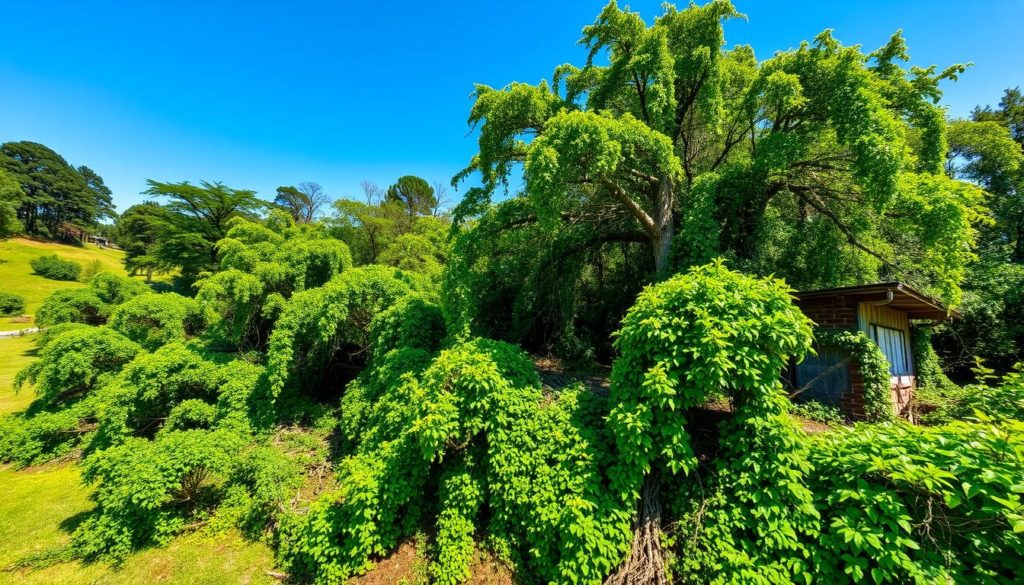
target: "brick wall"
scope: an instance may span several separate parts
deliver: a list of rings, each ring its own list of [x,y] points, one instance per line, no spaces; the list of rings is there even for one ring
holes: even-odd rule
[[[820,328],[831,329],[837,328],[852,329],[857,328],[857,307],[856,303],[846,301],[845,297],[834,297],[825,299],[816,299],[812,301],[798,302],[799,307],[805,315],[815,322]]]

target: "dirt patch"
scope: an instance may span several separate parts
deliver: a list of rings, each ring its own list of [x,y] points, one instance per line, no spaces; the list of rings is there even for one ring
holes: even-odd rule
[[[560,390],[577,383],[583,383],[588,390],[604,395],[608,395],[609,387],[610,367],[600,366],[584,370],[567,367],[560,359],[549,357],[541,357],[533,356],[533,362],[543,385],[555,390]]]
[[[348,585],[425,585],[429,583],[428,562],[424,555],[420,552],[413,541],[405,542],[392,554],[378,562],[375,567],[362,576],[348,580]],[[514,581],[512,573],[507,567],[486,553],[478,551],[470,568],[471,574],[465,585],[513,585]]]

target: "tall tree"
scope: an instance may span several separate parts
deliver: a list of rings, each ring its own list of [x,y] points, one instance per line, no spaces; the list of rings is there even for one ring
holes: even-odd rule
[[[161,261],[157,254],[157,247],[162,237],[170,231],[172,224],[172,212],[155,202],[149,201],[128,207],[116,220],[114,242],[126,252],[125,262],[130,271],[144,273],[149,282],[154,274],[168,271],[174,266]]]
[[[310,223],[319,215],[324,207],[330,203],[330,198],[319,184],[314,182],[302,182],[297,187],[289,186],[278,187],[274,203],[282,207],[291,214],[296,223]]]
[[[0,166],[15,177],[21,186],[24,196],[18,210],[18,217],[27,232],[47,236],[58,236],[60,226],[65,222],[79,228],[89,228],[99,219],[112,213],[110,197],[100,177],[90,170],[88,178],[73,167],[62,157],[51,149],[41,144],[32,142],[10,142],[0,146]]]
[[[1024,263],[1024,169],[1018,160],[1024,143],[1024,96],[1019,88],[1006,89],[997,109],[989,106],[976,108],[972,114],[973,124],[960,123],[961,132],[956,136],[959,140],[954,143],[956,154],[961,155],[969,162],[960,170],[969,178],[980,182],[992,196],[991,207],[996,221],[990,234],[992,238],[1008,242],[1013,263]],[[1007,133],[1016,145],[1016,149],[1007,150],[1004,137]]]
[[[4,239],[21,232],[23,228],[17,214],[24,198],[24,194],[18,181],[9,173],[0,168],[0,239]]]
[[[478,172],[483,186],[469,190],[455,213],[457,221],[483,213],[496,190],[506,186],[521,165],[525,193],[537,220],[557,229],[559,224],[589,222],[596,226],[614,216],[625,217],[649,243],[654,268],[661,275],[716,255],[731,256],[751,272],[782,270],[787,278],[806,279],[805,265],[821,265],[825,249],[828,263],[840,267],[829,279],[899,277],[948,296],[955,303],[964,264],[969,260],[981,192],[940,175],[946,148],[938,82],[956,77],[964,68],[906,68],[906,45],[898,33],[880,50],[866,55],[858,46],[843,46],[826,31],[811,42],[759,62],[749,46],[724,50],[723,21],[741,16],[727,0],[677,10],[669,5],[653,25],[610,2],[580,40],[590,51],[584,66],[562,65],[555,70],[553,85],[513,83],[501,89],[478,85],[469,123],[480,128],[479,151],[455,182]],[[792,242],[773,248],[786,233]],[[927,219],[920,211],[942,208]]]
[[[113,203],[113,195],[111,189],[105,185],[103,178],[90,168],[84,165],[77,167],[77,172],[82,176],[85,181],[87,186],[93,194],[95,203],[94,221],[99,221],[103,219],[114,219],[116,216],[115,207]]]
[[[947,370],[957,381],[972,381],[976,358],[982,358],[987,366],[1002,374],[1024,358],[1024,104],[1019,89],[1007,89],[998,107],[975,108],[970,120],[952,120],[948,133],[950,149],[946,167],[950,176],[974,182],[986,190],[992,219],[980,228],[978,259],[971,264],[964,285],[963,319],[938,329],[934,342]]]
[[[388,189],[385,196],[385,200],[402,204],[409,217],[432,214],[437,203],[434,188],[425,180],[417,176],[407,175],[401,177],[392,185]]]
[[[216,242],[226,236],[229,219],[239,216],[253,218],[267,204],[257,198],[254,191],[233,189],[218,182],[201,182],[198,186],[188,182],[168,183],[148,180],[149,189],[144,193],[152,197],[167,198],[164,206],[170,213],[167,225],[158,243],[155,253],[163,262],[180,267],[183,275],[188,279],[194,278],[200,271],[216,269],[218,257]]]

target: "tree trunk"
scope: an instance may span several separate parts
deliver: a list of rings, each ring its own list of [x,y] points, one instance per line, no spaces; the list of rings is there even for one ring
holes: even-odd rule
[[[652,472],[645,479],[641,494],[630,554],[618,570],[606,579],[605,585],[667,585],[660,535],[661,508],[659,494],[659,482],[656,474]]]
[[[672,180],[667,176],[663,176],[659,181],[655,210],[653,237],[654,257],[656,272],[659,279],[665,277],[668,266],[669,255],[674,234],[673,214],[674,196],[674,186]]]
[[[674,236],[674,230],[671,220],[659,232],[656,237],[652,240],[656,272],[659,277],[665,276],[665,272],[668,268],[668,262],[671,248],[672,240]]]

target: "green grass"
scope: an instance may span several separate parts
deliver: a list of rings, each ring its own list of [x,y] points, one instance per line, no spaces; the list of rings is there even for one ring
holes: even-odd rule
[[[23,387],[21,391],[16,394],[13,389],[13,383],[16,373],[29,364],[35,355],[34,335],[0,338],[0,416],[9,413],[24,410],[35,397],[30,387]]]
[[[79,262],[85,268],[94,260],[98,260],[103,270],[122,275],[127,275],[123,262],[124,252],[117,250],[100,248],[90,244],[80,247],[48,242],[42,242],[21,238],[14,238],[6,241],[0,241],[0,286],[3,290],[24,296],[26,301],[25,314],[33,315],[46,296],[58,289],[86,286],[82,283],[50,280],[34,274],[30,264],[30,260],[44,255],[55,254],[63,258]],[[9,317],[2,317],[0,321],[0,331],[21,329],[31,327],[32,323],[18,322]]]
[[[92,489],[82,484],[78,467],[72,461],[19,470],[0,466],[0,585],[32,585],[100,583],[107,585],[143,585],[158,583],[197,585],[238,583],[269,585],[280,583],[265,572],[274,568],[272,552],[266,545],[247,541],[237,534],[211,536],[192,534],[178,538],[166,547],[146,549],[131,556],[123,565],[116,567],[103,563],[62,562],[43,568],[19,566],[25,557],[55,550],[66,544],[74,527],[94,505],[89,498]],[[0,339],[0,416],[25,409],[34,396],[29,387],[15,395],[12,384],[15,373],[34,359],[34,335]]]
[[[72,529],[94,505],[88,498],[89,489],[81,484],[78,467],[69,462],[24,470],[0,469],[0,485],[4,486],[0,499],[0,585],[32,585],[100,583],[112,585],[140,585],[154,583],[201,585],[216,585],[229,583],[274,584],[279,582],[264,573],[273,568],[272,552],[265,545],[250,543],[234,533],[212,537],[194,534],[178,538],[166,547],[147,549],[133,555],[121,566],[114,567],[104,563],[62,562],[44,568],[16,567],[16,563],[25,556],[53,550],[67,543]]]

